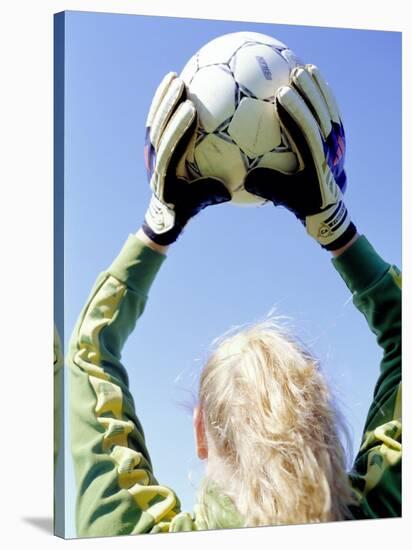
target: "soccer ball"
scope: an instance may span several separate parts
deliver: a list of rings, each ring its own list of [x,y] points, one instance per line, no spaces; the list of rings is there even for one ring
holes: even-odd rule
[[[272,37],[252,32],[238,32],[221,36],[206,44],[188,61],[180,75],[187,87],[189,99],[193,101],[198,113],[199,123],[196,135],[187,156],[179,165],[177,171],[178,175],[189,180],[204,176],[213,176],[221,179],[232,193],[232,202],[241,205],[262,205],[265,200],[246,191],[243,185],[246,174],[255,167],[273,168],[288,174],[297,170],[298,161],[279,125],[274,105],[275,94],[279,87],[288,84],[290,71],[296,66],[302,64],[288,47]]]

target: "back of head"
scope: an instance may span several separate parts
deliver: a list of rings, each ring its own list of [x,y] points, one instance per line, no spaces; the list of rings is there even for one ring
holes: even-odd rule
[[[338,435],[346,430],[334,405],[326,383],[315,359],[272,319],[240,330],[223,338],[218,344],[202,371],[199,390],[199,404],[204,416],[205,431],[209,450],[207,475],[198,494],[199,507],[210,528],[216,527],[216,520],[207,513],[205,495],[209,484],[216,483],[225,495],[230,497],[245,521],[245,526],[306,523],[344,519],[349,516],[347,507],[351,500],[351,491],[345,469],[345,453]]]

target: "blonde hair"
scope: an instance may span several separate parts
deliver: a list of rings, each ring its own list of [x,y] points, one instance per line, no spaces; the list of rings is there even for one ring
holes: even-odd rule
[[[202,412],[209,452],[207,474],[198,492],[198,508],[206,520],[207,528],[216,528],[219,522],[207,506],[207,490],[216,483],[225,496],[231,499],[244,520],[244,526],[308,523],[339,520],[350,517],[348,505],[354,503],[346,471],[345,451],[340,439],[341,434],[349,440],[347,429],[335,404],[316,360],[296,339],[291,337],[278,321],[272,318],[223,336],[202,370],[199,387],[199,405]]]

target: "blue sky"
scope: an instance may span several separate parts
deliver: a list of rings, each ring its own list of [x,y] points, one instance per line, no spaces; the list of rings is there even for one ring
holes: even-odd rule
[[[129,234],[137,230],[143,218],[150,196],[143,161],[144,126],[152,95],[164,74],[172,69],[179,73],[191,55],[209,40],[225,33],[249,30],[272,35],[288,45],[303,61],[317,64],[337,95],[346,131],[348,187],[345,198],[352,219],[386,260],[401,267],[401,37],[400,33],[139,16],[68,12],[66,18],[65,249],[65,344],[97,275],[111,263]],[[195,456],[191,418],[182,406],[196,387],[196,378],[212,340],[231,327],[263,318],[271,309],[290,318],[290,323],[320,359],[324,371],[337,395],[352,430],[355,451],[359,445],[363,425],[377,377],[381,352],[361,315],[352,306],[349,293],[332,266],[328,254],[311,240],[289,212],[268,205],[262,208],[241,208],[230,205],[222,205],[202,211],[172,248],[152,288],[146,310],[124,350],[123,358],[158,480],[175,489],[185,510],[192,510],[195,500],[195,485],[202,476],[202,466]],[[71,463],[67,458],[67,537],[75,537],[74,512],[75,490]]]

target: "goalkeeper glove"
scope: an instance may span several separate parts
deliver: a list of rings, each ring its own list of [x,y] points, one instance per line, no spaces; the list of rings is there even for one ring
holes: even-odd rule
[[[275,106],[280,124],[299,160],[299,168],[295,174],[286,174],[267,168],[255,168],[246,176],[245,187],[248,191],[273,202],[275,206],[282,205],[294,213],[306,227],[307,232],[328,250],[335,250],[347,244],[356,233],[356,228],[350,219],[342,195],[346,187],[346,175],[344,169],[345,147],[345,135],[337,104],[332,92],[315,65],[307,65],[294,68],[290,76],[290,85],[281,87],[276,94]]]
[[[189,182],[176,175],[177,165],[183,161],[187,154],[189,147],[194,147],[197,124],[197,114],[193,103],[186,98],[186,90],[184,82],[172,71],[165,76],[154,95],[147,119],[146,128],[145,162],[152,195],[142,228],[145,234],[153,241],[160,245],[168,245],[176,240],[189,220],[205,207],[231,200],[231,196],[223,182],[216,178],[204,177]]]

